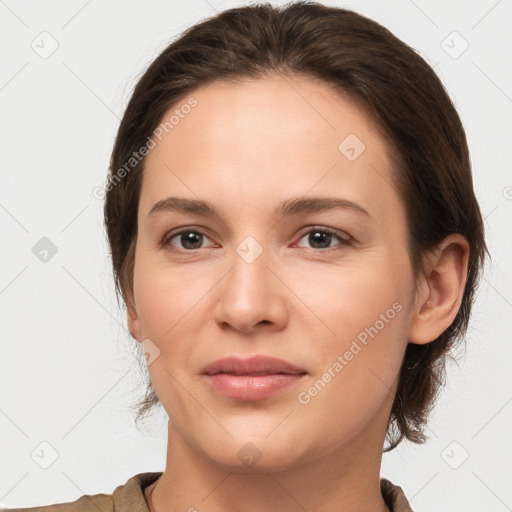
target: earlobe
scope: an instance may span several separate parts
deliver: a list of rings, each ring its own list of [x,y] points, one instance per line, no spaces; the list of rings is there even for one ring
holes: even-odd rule
[[[459,310],[462,300],[467,279],[467,274],[469,255],[469,245],[465,237],[459,234],[454,234],[446,238],[435,250],[430,260],[425,283],[428,287],[428,293],[424,293],[418,300],[411,322],[408,337],[409,342],[417,344],[426,344],[438,338],[453,322]]]
[[[133,338],[140,342],[142,341],[140,322],[136,309],[134,305],[129,305],[127,308],[127,319],[129,330]]]

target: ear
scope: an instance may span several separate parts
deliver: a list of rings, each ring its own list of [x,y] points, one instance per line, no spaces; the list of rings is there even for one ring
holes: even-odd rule
[[[459,310],[463,295],[466,282],[469,256],[469,244],[464,236],[457,234],[453,234],[444,239],[442,243],[433,251],[425,268],[426,274],[425,281],[415,303],[408,335],[409,343],[426,344],[436,339],[451,325]]]
[[[134,302],[130,300],[130,302],[127,306],[127,319],[129,330],[133,338],[142,343],[143,339],[141,334],[141,330],[140,321],[136,309]]]

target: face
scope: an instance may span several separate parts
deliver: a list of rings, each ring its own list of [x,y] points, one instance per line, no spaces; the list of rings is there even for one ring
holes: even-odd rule
[[[169,416],[174,438],[221,466],[244,468],[244,454],[251,455],[267,468],[286,469],[322,456],[360,453],[365,445],[380,452],[407,338],[413,276],[406,245],[406,213],[401,199],[393,185],[387,146],[371,119],[350,100],[341,96],[328,85],[296,76],[291,79],[278,76],[236,84],[216,82],[191,93],[197,104],[159,138],[146,160],[138,213],[138,230],[134,275],[134,308],[129,310],[129,328],[138,341],[146,340],[150,377],[162,405]],[[300,369],[300,373],[251,378],[222,374],[212,377],[202,373],[208,364],[225,357],[249,358],[256,355],[278,358]],[[169,198],[206,202],[214,213],[183,208],[184,203]],[[163,118],[172,116],[177,104]]]

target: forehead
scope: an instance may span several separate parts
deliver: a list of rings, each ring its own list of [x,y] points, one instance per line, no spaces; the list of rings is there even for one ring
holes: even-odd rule
[[[297,149],[305,147],[300,144],[307,142],[305,148],[320,144],[338,149],[338,143],[351,133],[385,151],[384,145],[379,139],[374,122],[354,100],[340,93],[327,83],[304,76],[289,77],[278,75],[256,79],[245,79],[235,82],[218,80],[196,90],[169,110],[168,114],[163,116],[163,124],[172,111],[180,109],[187,99],[194,98],[197,105],[179,120],[163,137],[172,133],[175,137],[168,137],[169,143],[179,147],[181,139],[193,138],[196,144],[223,148],[226,142],[247,148],[274,150],[281,154],[280,148],[286,148],[295,142]]]
[[[339,195],[357,197],[364,201],[383,204],[398,199],[391,183],[390,161],[387,146],[371,117],[351,99],[339,93],[329,84],[301,76],[288,77],[278,75],[270,77],[244,80],[240,82],[216,81],[195,90],[175,105],[163,116],[159,138],[152,137],[156,144],[146,158],[140,208],[147,213],[156,201],[166,195],[211,196],[213,189],[219,202],[237,200],[240,207],[247,207],[247,199],[259,204],[265,204],[277,195],[282,197],[304,195],[310,190],[315,193],[340,191]],[[174,115],[172,123],[164,124]]]

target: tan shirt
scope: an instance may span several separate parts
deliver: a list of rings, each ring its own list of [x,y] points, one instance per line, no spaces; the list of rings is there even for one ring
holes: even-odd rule
[[[128,512],[150,512],[144,496],[144,488],[148,486],[161,476],[162,472],[148,472],[138,474],[132,477],[124,484],[117,487],[112,494],[85,495],[72,502],[37,507],[8,509],[0,509],[1,512],[7,511],[12,512]],[[381,477],[381,491],[385,501],[391,512],[413,512],[401,488],[393,484],[388,480]]]

